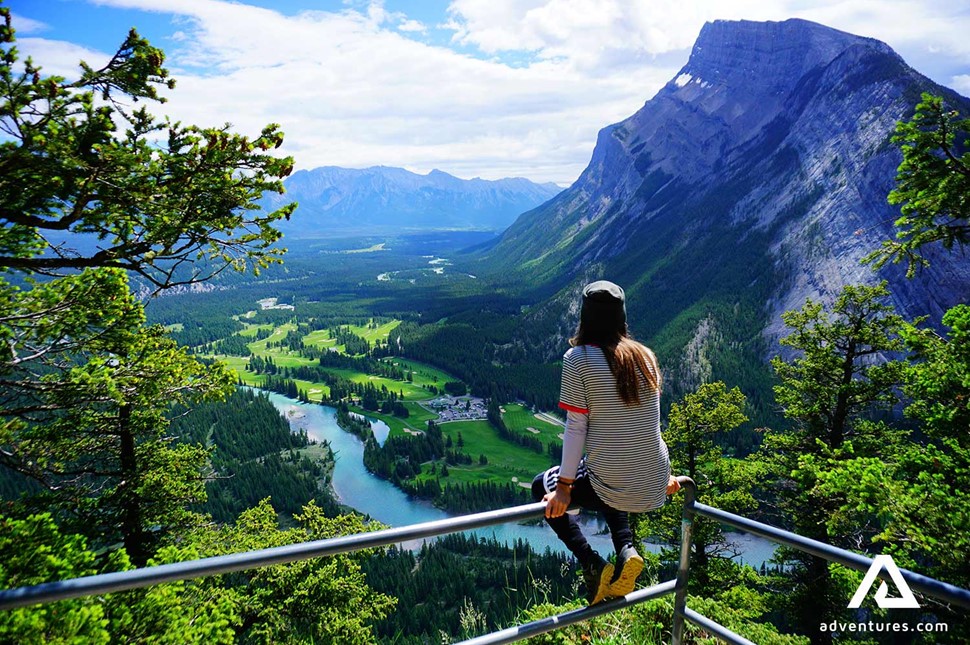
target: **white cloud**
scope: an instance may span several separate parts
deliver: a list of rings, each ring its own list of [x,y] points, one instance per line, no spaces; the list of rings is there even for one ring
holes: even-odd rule
[[[36,64],[41,66],[44,74],[61,76],[71,80],[80,77],[81,70],[78,63],[82,60],[96,69],[106,64],[112,58],[110,54],[62,41],[30,37],[32,38],[18,38],[16,44],[21,54],[21,59],[31,56]]]
[[[801,17],[888,42],[919,70],[944,83],[959,84],[966,95],[970,62],[970,17],[949,4],[923,0],[742,0],[657,2],[650,0],[454,0],[437,28],[451,29],[457,49],[423,43],[428,27],[402,13],[388,11],[381,1],[347,3],[339,12],[309,11],[287,16],[271,10],[223,0],[93,0],[101,5],[173,15],[175,36],[166,61],[179,84],[162,110],[185,122],[211,126],[231,122],[236,129],[252,134],[268,122],[280,122],[287,136],[283,151],[296,157],[298,167],[396,165],[423,172],[438,168],[465,177],[525,176],[535,180],[569,183],[585,168],[600,128],[631,115],[686,63],[690,48],[705,21],[718,19],[778,20]],[[79,57],[94,63],[95,52],[48,40],[30,39],[30,52],[51,71],[75,67]]]
[[[398,30],[405,32],[423,33],[427,32],[427,26],[416,20],[404,19],[398,26]]]
[[[951,83],[951,87],[964,96],[970,97],[970,74],[965,75],[960,75],[954,76]]]
[[[594,68],[608,58],[610,50],[623,50],[630,58],[638,59],[690,48],[705,21],[753,12],[781,16],[778,12],[764,8],[765,3],[755,0],[740,0],[716,4],[697,0],[663,3],[647,0],[454,0],[449,6],[450,25],[457,41],[492,53],[519,50],[534,50],[541,58],[563,58],[582,68]]]
[[[453,0],[448,8],[448,27],[454,30],[455,42],[478,47],[484,52],[495,53],[526,50],[535,52],[541,58],[562,58],[583,69],[609,74],[618,50],[629,63],[642,64],[657,55],[689,49],[704,23],[715,20],[781,20],[796,17],[812,20],[844,31],[885,41],[915,67],[940,81],[949,79],[953,66],[970,72],[970,16],[965,3],[947,3],[936,0],[779,0],[771,3],[760,0],[683,0],[661,3],[654,0]]]
[[[306,12],[290,17],[265,9],[214,0],[101,0],[101,4],[177,14],[179,38],[167,52],[167,63],[178,83],[166,105],[154,108],[184,122],[218,126],[229,121],[236,130],[253,134],[268,122],[280,122],[286,135],[283,152],[294,155],[299,168],[333,165],[357,167],[381,164],[401,166],[424,173],[436,167],[463,177],[525,176],[538,181],[572,182],[586,166],[599,129],[631,114],[675,73],[676,67],[654,68],[647,65],[633,73],[596,77],[563,60],[538,60],[517,68],[494,60],[484,60],[413,40],[399,30],[408,21],[373,2],[362,11]],[[75,65],[79,52],[67,48],[56,57]]]
[[[964,2],[936,2],[932,0],[854,0],[847,1],[819,3],[807,2],[791,2],[799,16],[860,35],[876,38],[889,44],[900,53],[907,50],[921,50],[928,54],[939,54],[965,57],[970,55],[970,41],[965,36],[970,28],[970,15]],[[964,58],[963,63],[970,64],[970,60]]]
[[[19,37],[29,34],[41,32],[48,29],[48,25],[43,22],[31,19],[11,11],[11,23]]]

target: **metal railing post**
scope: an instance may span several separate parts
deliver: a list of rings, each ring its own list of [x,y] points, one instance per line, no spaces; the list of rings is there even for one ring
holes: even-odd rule
[[[681,525],[682,529],[679,566],[676,579],[672,634],[672,645],[681,645],[683,641],[684,624],[688,581],[694,510],[694,504],[696,496],[696,485],[690,477],[680,476],[675,478],[680,484],[685,496],[683,513]]]

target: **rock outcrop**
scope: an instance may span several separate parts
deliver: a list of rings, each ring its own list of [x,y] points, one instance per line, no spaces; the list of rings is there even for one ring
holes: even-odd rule
[[[521,216],[487,252],[481,262],[496,275],[511,275],[555,296],[532,312],[534,322],[565,319],[583,281],[607,276],[628,288],[633,331],[671,352],[682,350],[702,325],[730,345],[747,347],[744,353],[764,357],[778,351],[776,339],[785,333],[780,312],[800,307],[807,298],[829,302],[844,285],[888,280],[898,312],[909,317],[927,314],[936,322],[947,308],[970,297],[970,256],[930,250],[932,266],[910,281],[899,266],[889,266],[877,273],[859,260],[892,236],[898,208],[886,202],[902,153],[890,141],[896,122],[911,115],[922,91],[940,94],[964,114],[970,113],[970,101],[918,74],[885,44],[801,20],[781,22],[713,22],[704,26],[685,67],[632,117],[601,130],[589,166],[572,186],[549,202]],[[546,356],[553,359],[558,351],[551,342]],[[562,337],[571,331],[560,323]]]

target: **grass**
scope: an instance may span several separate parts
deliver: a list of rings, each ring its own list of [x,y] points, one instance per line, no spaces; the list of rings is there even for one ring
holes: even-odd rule
[[[373,345],[378,341],[385,342],[391,333],[401,322],[400,320],[393,320],[375,328],[367,326],[345,325],[341,326],[363,338]],[[332,338],[329,329],[313,330],[302,338],[305,345],[320,348],[328,348],[335,349],[342,353],[346,353],[346,348],[342,345],[336,345],[336,339]],[[281,326],[293,328],[292,324]]]
[[[262,329],[269,330],[273,330],[274,326],[271,324],[252,324],[244,322],[245,328],[237,333],[240,336],[247,338],[256,336],[258,331]]]
[[[216,355],[212,357],[221,361],[234,371],[239,379],[246,385],[256,387],[262,386],[266,379],[266,375],[256,374],[246,369],[247,358],[232,356]],[[326,384],[299,379],[292,379],[299,389],[306,391],[310,400],[316,402],[320,402],[325,394],[329,396],[329,388]]]
[[[335,339],[331,338],[329,330],[324,329],[322,330],[314,330],[302,338],[305,345],[319,348],[330,347],[334,347],[336,343]]]
[[[394,320],[372,329],[371,327],[350,325],[346,327],[356,335],[360,336],[372,344],[377,340],[386,341],[390,334],[402,321],[398,320]]]
[[[446,372],[421,362],[399,358],[383,359],[411,373],[412,381],[392,379],[348,369],[325,368],[329,372],[356,383],[371,383],[379,388],[384,387],[396,393],[402,393],[413,419],[421,426],[429,419],[437,416],[412,402],[431,400],[435,395],[424,386],[440,387],[447,381],[458,380]],[[255,356],[272,359],[275,364],[281,367],[294,367],[315,365],[317,361],[302,356],[296,351],[278,347],[268,347],[271,342],[279,341],[296,328],[295,323],[286,323],[275,327],[269,324],[255,325],[249,324],[237,334],[245,338],[254,338],[260,330],[271,330],[271,334],[266,338],[246,344]],[[211,355],[226,363],[248,385],[262,385],[265,377],[245,370],[249,358],[221,355]],[[372,343],[377,339],[386,340],[389,334],[401,322],[395,320],[375,328],[347,326],[355,333],[364,337]],[[316,347],[334,347],[341,352],[343,348],[336,345],[328,330],[314,330],[302,338],[305,344]],[[311,381],[295,380],[301,389],[330,392],[325,384]],[[320,400],[320,393],[309,396],[313,400]]]
[[[449,466],[449,482],[476,482],[488,480],[503,483],[511,482],[514,476],[521,483],[529,484],[535,475],[550,467],[549,455],[534,453],[501,438],[497,431],[488,421],[482,420],[443,423],[439,426],[446,437],[451,437],[457,449],[458,436],[460,432],[464,445],[461,450],[473,458],[473,464]],[[488,464],[483,466],[478,463],[478,458],[482,453],[487,457]]]
[[[327,372],[332,373],[352,382],[364,384],[369,382],[379,389],[383,386],[396,393],[403,393],[403,399],[407,401],[428,400],[433,396],[430,392],[409,382],[387,378],[375,375],[369,375],[349,369],[335,368],[324,368]]]
[[[589,643],[593,645],[658,645],[664,643],[664,635],[672,624],[672,601],[669,597],[656,599],[625,609],[615,611],[570,625],[532,639],[528,642],[538,644],[565,643]],[[585,601],[575,600],[558,606],[542,600],[523,610],[517,620],[520,624],[546,618],[584,607]],[[695,631],[688,623],[687,628],[688,633]]]
[[[437,416],[425,410],[415,403],[404,403],[409,410],[410,416],[405,419],[391,415],[373,411],[365,410],[357,406],[350,406],[351,411],[367,417],[379,419],[388,425],[390,432],[389,436],[410,434],[405,430],[418,431],[424,431],[427,426],[427,420],[435,418]]]
[[[428,410],[416,402],[405,401],[404,404],[409,412],[409,416],[407,420],[410,424],[422,429],[426,427],[427,421],[437,419],[437,413]]]
[[[522,404],[506,404],[502,406],[503,411],[502,416],[507,428],[513,432],[526,433],[533,435],[545,444],[561,444],[562,440],[559,435],[563,432],[563,427],[549,422],[536,417],[534,412]]]
[[[251,342],[247,345],[254,354],[262,354],[268,351],[267,347],[270,342],[279,341],[283,340],[289,332],[296,329],[295,323],[286,323],[275,328],[270,336],[261,340]],[[247,327],[246,332],[251,328],[272,328],[272,325],[253,325]],[[255,336],[256,332],[254,330],[251,335]]]
[[[384,360],[412,373],[413,383],[418,386],[423,386],[427,385],[441,388],[446,382],[459,380],[446,372],[430,365],[413,360],[395,357]]]
[[[421,362],[396,358],[389,358],[385,360],[412,373],[412,381],[397,380],[347,369],[325,368],[330,372],[357,383],[370,383],[379,388],[383,386],[394,393],[403,393],[403,401],[409,412],[409,417],[405,419],[354,408],[357,412],[380,419],[388,425],[392,434],[405,434],[405,430],[423,430],[428,420],[437,418],[437,414],[426,409],[417,402],[433,399],[435,395],[423,386],[439,386],[456,378],[444,371]],[[269,324],[254,325],[245,323],[247,328],[237,333],[243,338],[255,338],[260,329],[273,332],[265,339],[250,341],[247,345],[254,355],[272,359],[275,364],[281,367],[294,367],[315,365],[317,361],[301,356],[297,351],[276,347],[268,347],[271,342],[282,340],[291,331],[297,328],[293,322],[276,326]],[[264,384],[266,376],[251,372],[246,369],[249,358],[223,355],[211,355],[223,362],[234,371],[244,384],[257,387]],[[347,326],[355,333],[373,343],[377,339],[385,340],[401,321],[394,320],[374,328],[355,326]],[[311,401],[319,402],[325,396],[329,396],[330,389],[325,383],[294,379],[299,389],[306,391]],[[330,336],[329,330],[315,330],[303,337],[303,343],[316,347],[331,347],[344,351]]]
[[[309,366],[315,364],[314,360],[300,356],[299,353],[292,350],[277,348],[264,351],[260,355],[265,358],[271,356],[276,365],[282,367],[292,367]]]

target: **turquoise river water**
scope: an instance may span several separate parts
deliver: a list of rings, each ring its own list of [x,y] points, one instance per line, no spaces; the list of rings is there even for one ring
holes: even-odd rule
[[[363,465],[363,444],[358,438],[337,425],[335,408],[313,404],[307,404],[270,392],[269,399],[287,419],[294,431],[304,429],[311,440],[329,442],[336,456],[332,486],[340,502],[385,524],[394,527],[445,519],[452,516],[424,501],[410,497],[392,484],[369,473]],[[540,553],[547,548],[557,551],[565,551],[551,529],[543,525],[524,525],[511,523],[472,531],[476,536],[493,537],[502,542],[510,543],[522,538]],[[732,538],[746,563],[757,567],[771,557],[774,547],[769,541],[747,534],[733,534]],[[612,544],[596,517],[583,517],[585,532],[592,546],[605,556],[612,552]],[[380,444],[386,439],[389,429],[382,421],[370,419],[376,437]],[[404,545],[413,548],[421,544]]]

